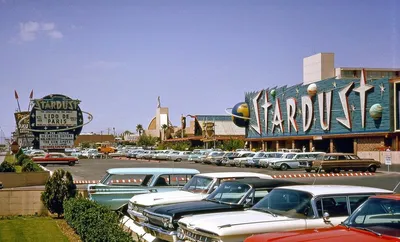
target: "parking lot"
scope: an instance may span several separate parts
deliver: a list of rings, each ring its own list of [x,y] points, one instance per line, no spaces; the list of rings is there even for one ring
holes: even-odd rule
[[[272,175],[281,175],[308,174],[304,170],[298,169],[283,171],[261,168],[245,168],[208,165],[185,161],[181,162],[163,161],[134,160],[112,159],[82,159],[79,164],[72,166],[49,165],[46,168],[52,171],[61,168],[71,172],[75,180],[98,180],[102,178],[107,169],[113,168],[136,167],[144,167],[191,168],[198,169],[201,173],[212,172],[232,172],[236,171],[257,172]],[[358,185],[373,186],[392,190],[400,181],[400,173],[394,172],[386,172],[384,168],[379,170],[374,175],[370,176],[340,177],[301,178],[289,178],[291,179],[300,180],[305,183],[326,184],[337,184]],[[400,191],[400,186],[399,186],[396,191]]]

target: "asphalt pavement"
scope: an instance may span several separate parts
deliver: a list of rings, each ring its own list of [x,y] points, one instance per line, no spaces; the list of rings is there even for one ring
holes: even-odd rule
[[[212,165],[198,164],[191,162],[154,161],[134,160],[104,159],[84,159],[74,166],[48,165],[46,168],[52,171],[61,168],[71,172],[75,180],[100,180],[104,175],[107,169],[114,168],[152,167],[187,168],[193,168],[198,170],[202,173],[211,172],[221,172],[238,171],[255,172],[272,175],[281,175],[308,174],[304,170],[298,169],[295,170],[281,171],[262,168],[245,168],[218,166]],[[394,170],[400,171],[399,166],[393,167],[393,165],[388,173],[386,167],[381,168],[373,176],[349,177],[330,177],[308,178],[288,178],[290,179],[297,180],[309,184],[331,184],[354,185],[360,185],[383,188],[393,190],[400,181],[400,172],[395,172]],[[398,186],[396,192],[400,192],[400,186]]]

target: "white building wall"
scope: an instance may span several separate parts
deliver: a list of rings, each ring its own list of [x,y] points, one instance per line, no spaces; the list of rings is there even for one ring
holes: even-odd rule
[[[304,58],[303,61],[303,84],[307,84],[334,77],[335,76],[334,59],[334,53],[318,53],[318,54]]]

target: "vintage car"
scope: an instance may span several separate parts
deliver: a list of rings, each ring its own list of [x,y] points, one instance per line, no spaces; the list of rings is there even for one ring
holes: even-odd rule
[[[265,156],[258,161],[258,165],[261,167],[266,168],[268,168],[269,164],[269,162],[276,159],[283,158],[286,153],[282,152],[267,152]]]
[[[200,214],[231,211],[242,211],[246,208],[250,207],[258,202],[274,188],[280,186],[295,185],[300,183],[286,180],[249,178],[233,181],[228,181],[221,184],[216,190],[203,200],[197,201],[158,206],[152,207],[144,210],[145,222],[141,224],[146,232],[160,239],[174,242],[178,240],[177,236],[178,220],[186,215]]]
[[[259,202],[250,209],[244,211],[217,213],[200,215],[186,216],[179,220],[178,223],[180,228],[179,232],[180,240],[193,241],[209,241],[240,242],[251,235],[270,232],[287,231],[298,230],[310,228],[322,228],[340,224],[343,221],[361,204],[370,196],[380,194],[393,194],[393,191],[383,189],[359,186],[329,185],[297,185],[295,186],[280,187],[274,189]],[[330,216],[329,222],[323,219]]]
[[[246,239],[245,242],[264,242],[268,241],[281,242],[301,242],[305,241],[310,242],[322,241],[327,242],[335,242],[339,241],[344,242],[349,241],[377,242],[384,241],[400,241],[400,194],[395,195],[388,195],[372,196],[364,203],[340,225],[334,227],[328,228],[301,230],[288,232],[280,232],[257,235],[252,236]],[[324,218],[329,222],[329,217]]]
[[[108,207],[112,210],[126,210],[128,202],[135,195],[147,193],[158,193],[177,190],[181,188],[195,175],[201,173],[195,169],[173,168],[114,168],[107,170],[105,175],[98,184],[88,184],[88,195],[89,199],[95,201]]]
[[[267,156],[269,154],[266,152],[261,151],[259,152],[258,152],[253,156],[250,158],[246,160],[242,160],[241,159],[239,167],[260,167],[259,164],[259,160]]]
[[[49,164],[66,164],[70,166],[74,166],[75,164],[79,163],[79,159],[77,157],[69,156],[63,153],[49,153],[44,156],[40,156],[32,157],[33,162],[39,164],[43,166],[45,166]]]
[[[295,169],[300,168],[300,162],[306,162],[315,160],[319,155],[324,154],[326,154],[323,152],[303,152],[299,153],[288,153],[282,158],[271,160],[269,161],[269,165],[268,167],[273,169],[282,170],[284,171],[288,169]]]
[[[357,155],[353,154],[341,153],[327,153],[318,156],[314,161],[307,162],[307,166],[306,171],[310,171],[314,170],[317,172],[323,170],[328,173],[333,172],[338,173],[342,170],[349,171],[347,170],[358,171],[365,171],[374,172],[381,167],[381,163],[372,159],[360,159]],[[306,163],[302,163],[303,165]]]
[[[228,162],[230,160],[232,160],[240,154],[237,152],[226,152],[220,163],[214,163],[217,165],[229,165]]]
[[[136,226],[131,227],[132,231],[138,234],[145,232],[140,224],[146,220],[142,213],[146,209],[154,206],[188,202],[193,201],[199,201],[205,198],[215,190],[222,182],[233,179],[254,178],[272,179],[272,177],[265,174],[249,172],[220,172],[216,173],[203,173],[194,176],[181,190],[161,193],[154,193],[135,196],[130,199],[128,206],[128,214],[133,220]]]
[[[213,151],[212,153],[211,151],[203,161],[204,164],[213,164],[222,162],[223,157],[225,154],[225,152],[221,151]]]

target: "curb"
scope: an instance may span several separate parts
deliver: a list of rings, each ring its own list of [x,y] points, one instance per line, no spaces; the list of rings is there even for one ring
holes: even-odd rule
[[[274,178],[305,178],[324,177],[353,177],[368,176],[372,176],[376,174],[374,173],[332,173],[334,174],[327,173],[324,173],[320,174],[300,174],[282,175],[271,175],[273,179]]]
[[[53,175],[53,171],[50,170],[39,164],[40,167],[44,170],[49,172],[51,177]]]

